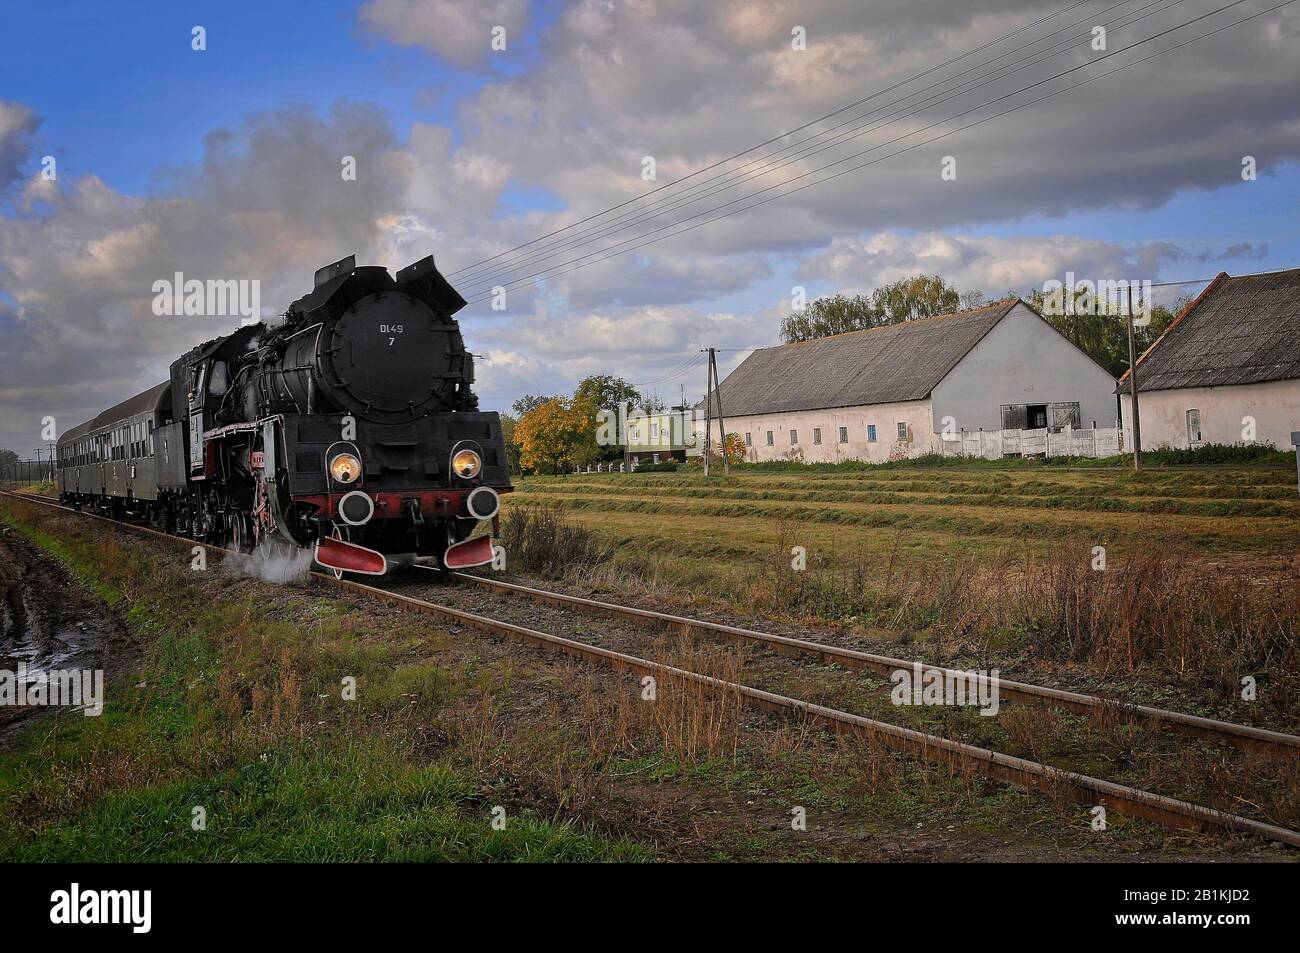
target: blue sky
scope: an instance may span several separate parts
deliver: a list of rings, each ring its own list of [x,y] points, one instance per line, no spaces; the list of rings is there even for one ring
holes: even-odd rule
[[[343,249],[397,267],[432,251],[446,271],[477,260],[654,187],[638,180],[640,156],[654,153],[665,180],[800,123],[1055,9],[1047,0],[992,0],[975,8],[932,0],[651,2],[487,0],[469,6],[448,0],[48,3],[7,3],[0,49],[0,160],[13,155],[22,175],[0,185],[0,334],[6,337],[11,388],[0,387],[0,412],[62,400],[47,382],[61,372],[50,338],[123,336],[122,351],[68,414],[155,379],[183,341],[209,329],[150,328],[143,310],[150,276],[172,268],[261,278],[276,307],[300,293],[312,269]],[[562,392],[587,373],[609,372],[651,381],[705,345],[736,348],[771,344],[796,284],[812,294],[864,290],[906,274],[934,270],[959,286],[995,295],[1028,289],[1071,268],[1081,276],[1186,279],[1300,266],[1296,213],[1300,151],[1295,47],[1300,20],[1292,8],[988,125],[748,214],[515,294],[503,313],[477,303],[461,313],[467,336],[482,360],[484,404],[503,409],[522,392]],[[368,180],[350,191],[336,183],[308,190],[321,144],[359,152]],[[1150,32],[1214,6],[1211,0],[1188,0],[1144,25]],[[964,173],[945,186],[932,171],[944,151],[956,153]],[[57,187],[33,185],[46,153],[59,159]],[[1241,182],[1238,164],[1243,154],[1258,155],[1259,181]],[[790,23],[808,27],[808,52],[789,50]],[[489,31],[508,24],[509,50],[489,51]],[[207,51],[189,49],[195,24],[206,28]],[[226,181],[202,172],[202,162],[217,162]],[[213,150],[213,134],[229,137],[228,153]]]

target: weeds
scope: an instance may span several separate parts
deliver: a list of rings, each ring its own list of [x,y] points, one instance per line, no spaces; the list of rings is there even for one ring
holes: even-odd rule
[[[562,509],[552,503],[513,505],[505,513],[501,521],[501,539],[514,569],[537,573],[548,578],[558,578],[569,572],[593,569],[613,558],[614,547],[598,538],[590,529],[566,517]]]

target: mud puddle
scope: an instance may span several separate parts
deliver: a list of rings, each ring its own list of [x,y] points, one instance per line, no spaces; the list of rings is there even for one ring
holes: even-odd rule
[[[30,720],[64,707],[83,710],[91,705],[92,690],[117,672],[134,664],[139,654],[133,639],[108,608],[78,583],[55,561],[11,527],[0,526],[0,748],[5,747]],[[78,703],[61,706],[27,702],[53,693],[56,680],[66,689],[69,673],[77,673],[77,691],[64,694]]]

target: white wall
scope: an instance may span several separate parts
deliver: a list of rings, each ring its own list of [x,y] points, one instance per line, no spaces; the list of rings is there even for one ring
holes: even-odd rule
[[[1116,426],[1115,382],[1112,376],[1023,304],[1018,304],[944,378],[932,393],[936,430],[942,430],[943,417],[952,416],[958,430],[1000,430],[1002,404],[1048,404],[1054,402],[1079,402],[1082,428]]]
[[[805,462],[836,462],[849,459],[875,462],[932,452],[934,435],[930,400],[921,400],[845,408],[725,418],[727,433],[751,434],[752,443],[746,457],[753,462],[790,459],[792,451]],[[897,440],[897,425],[900,421],[908,426],[910,443]],[[876,425],[877,437],[875,442],[868,441],[868,424]],[[839,427],[848,428],[848,443],[839,443]],[[821,428],[821,444],[814,444],[814,428]],[[774,446],[766,446],[766,432],[773,431]],[[790,432],[797,430],[798,443],[791,445]],[[717,438],[717,424],[714,420],[714,443]]]
[[[1270,444],[1277,449],[1291,449],[1290,433],[1300,430],[1300,379],[1257,384],[1175,389],[1139,393],[1141,436],[1144,449],[1171,448],[1184,449],[1189,447],[1186,419],[1188,409],[1198,409],[1200,413],[1202,443],[1233,444],[1247,442],[1243,434],[1243,417],[1254,416],[1256,425],[1256,442]],[[1121,399],[1125,432],[1131,433],[1130,398],[1126,393]]]

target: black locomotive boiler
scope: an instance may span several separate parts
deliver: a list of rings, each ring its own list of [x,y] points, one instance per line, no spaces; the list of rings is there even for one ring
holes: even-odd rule
[[[480,411],[471,389],[474,365],[453,315],[467,303],[438,271],[431,255],[391,276],[383,267],[357,267],[353,256],[316,271],[314,290],[291,304],[281,323],[251,324],[188,351],[171,365],[170,379],[66,432],[57,444],[59,498],[122,518],[140,518],[160,529],[244,551],[287,545],[312,548],[317,562],[333,571],[382,574],[395,564],[428,556],[445,568],[464,568],[492,561],[492,536],[469,537],[483,519],[497,524],[500,494],[512,488],[498,413]]]

